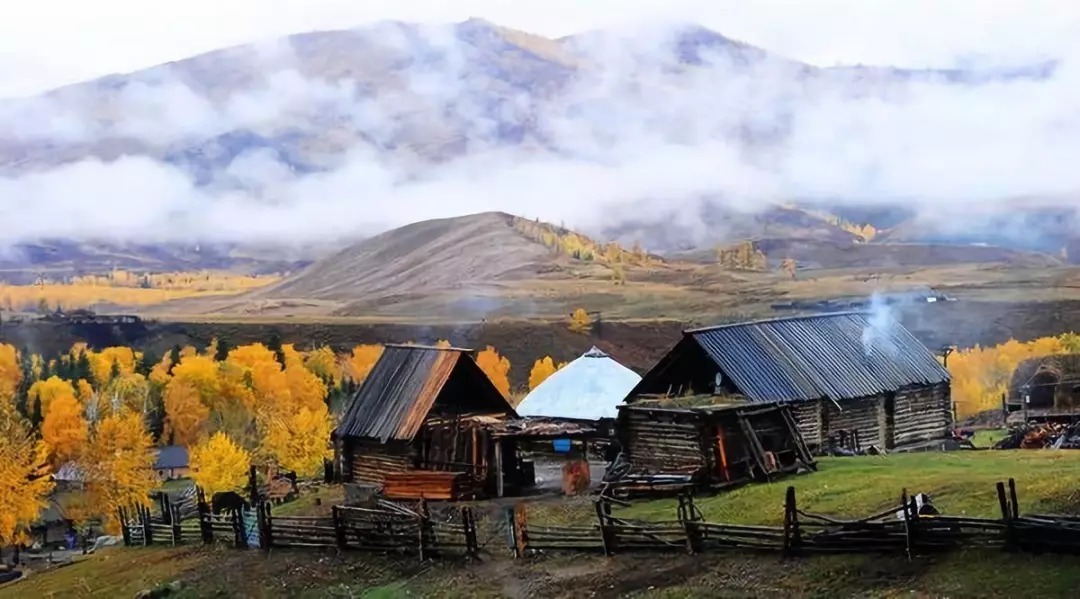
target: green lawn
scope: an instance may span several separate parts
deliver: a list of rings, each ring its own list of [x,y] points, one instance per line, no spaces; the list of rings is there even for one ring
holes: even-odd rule
[[[1022,513],[1080,512],[1080,451],[1016,450],[1011,451],[971,451],[914,453],[847,458],[823,458],[818,461],[818,471],[807,475],[787,477],[771,484],[754,484],[712,496],[696,498],[696,503],[708,520],[718,522],[770,524],[782,524],[784,493],[788,485],[795,486],[800,509],[820,513],[854,517],[867,515],[898,503],[904,487],[910,493],[929,493],[939,510],[946,514],[985,517],[1000,517],[995,482],[1016,479],[1018,500]],[[628,516],[654,519],[675,518],[676,499],[667,499],[640,503],[619,512]]]

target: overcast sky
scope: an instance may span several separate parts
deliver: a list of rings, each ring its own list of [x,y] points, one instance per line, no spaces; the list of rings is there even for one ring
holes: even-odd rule
[[[629,26],[662,20],[695,22],[782,54],[818,64],[857,63],[908,66],[952,66],[972,59],[1012,64],[1061,55],[1080,33],[1080,4],[1059,0],[452,0],[38,0],[6,3],[0,25],[0,97],[32,94],[64,84],[117,72],[126,72],[226,46],[310,30],[347,28],[385,19],[449,23],[474,16],[535,33],[558,36],[589,29]]]

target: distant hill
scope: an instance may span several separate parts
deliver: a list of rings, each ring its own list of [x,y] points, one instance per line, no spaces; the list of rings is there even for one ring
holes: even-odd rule
[[[0,101],[0,177],[17,177],[88,159],[111,161],[127,156],[142,156],[178,168],[209,196],[239,191],[271,206],[277,201],[275,183],[250,180],[265,176],[264,162],[244,166],[244,159],[271,161],[291,178],[331,172],[358,151],[404,180],[420,179],[433,168],[463,157],[492,155],[504,150],[597,162],[605,159],[603,142],[630,123],[647,126],[657,138],[714,140],[755,151],[779,145],[790,135],[791,105],[825,95],[860,97],[895,92],[914,82],[947,85],[974,85],[1019,78],[1042,79],[1055,73],[1056,62],[998,71],[918,70],[863,66],[820,68],[786,58],[701,27],[659,28],[633,40],[617,32],[595,31],[553,40],[473,19],[444,27],[388,22],[350,30],[303,33],[268,43],[223,49],[129,74],[119,74],[61,88],[35,98]],[[777,208],[750,217],[720,207],[722,202],[703,199],[700,214],[682,219],[648,221],[628,213],[614,214],[599,235],[664,251],[686,251],[737,239],[802,240],[841,245],[852,241],[850,233],[796,210]],[[658,105],[679,103],[682,91],[719,76],[767,74],[779,91],[757,90],[762,102],[721,114],[708,128],[687,121],[678,110],[653,114]],[[73,267],[102,265],[103,254],[127,261],[118,245],[80,238],[62,249],[63,261]],[[257,254],[236,260],[231,250],[196,255],[194,265],[264,268]],[[150,263],[162,255],[185,255],[186,248],[156,247],[153,240],[139,240]],[[15,268],[48,265],[48,252],[29,251]],[[334,285],[308,281],[302,289],[333,294]],[[24,245],[50,247],[48,240],[22,240]],[[82,251],[81,242],[91,242],[105,252]],[[356,281],[363,289],[375,289],[384,282]]]
[[[514,228],[512,216],[500,213],[485,213],[455,218],[424,221],[393,230],[359,242],[314,263],[294,276],[257,293],[258,297],[350,301],[480,286],[486,286],[516,279],[534,277],[549,269],[555,261],[551,250],[527,238]]]

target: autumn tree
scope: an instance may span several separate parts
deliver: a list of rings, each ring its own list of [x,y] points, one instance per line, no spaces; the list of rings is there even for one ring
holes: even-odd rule
[[[173,368],[173,374],[166,385],[163,400],[165,415],[165,436],[172,439],[173,443],[189,446],[196,442],[205,431],[205,427],[210,411],[209,407],[220,393],[217,365],[212,359],[202,356],[189,356],[181,359],[180,363]]]
[[[334,352],[330,347],[324,345],[307,353],[304,359],[304,365],[315,374],[333,384],[337,384],[342,378],[342,370],[337,357]]]
[[[71,383],[56,376],[50,376],[47,378],[36,382],[32,384],[28,391],[28,397],[31,403],[36,402],[40,402],[43,413],[47,413],[53,400],[59,397],[69,396],[74,398],[76,393]]]
[[[45,410],[41,427],[42,439],[48,447],[53,458],[53,464],[57,466],[65,462],[78,458],[84,449],[88,436],[88,425],[84,415],[83,407],[76,398],[73,390],[68,394],[54,397]]]
[[[364,344],[355,346],[352,351],[347,360],[346,367],[346,375],[357,383],[363,382],[367,377],[373,367],[381,355],[383,350],[383,346],[376,344]]]
[[[535,361],[530,373],[529,378],[529,390],[533,390],[559,369],[549,355]]]
[[[492,381],[497,389],[501,392],[504,397],[509,397],[510,392],[509,373],[511,365],[508,359],[499,355],[493,346],[487,346],[487,348],[476,355],[476,362]]]
[[[577,308],[570,316],[570,320],[569,329],[574,332],[579,333],[586,333],[591,330],[592,324],[589,314],[582,308]]]
[[[15,347],[9,344],[0,344],[0,403],[13,403],[23,378],[23,368],[19,354]]]
[[[247,481],[248,472],[251,462],[251,455],[222,432],[218,432],[205,441],[192,448],[190,458],[192,469],[192,478],[208,496],[218,492],[237,491],[242,490]]]
[[[153,470],[155,458],[152,439],[140,414],[130,410],[120,410],[103,418],[94,428],[85,455],[81,461],[86,479],[87,504],[91,513],[105,520],[107,530],[114,533],[119,532],[119,524],[116,520],[117,509],[149,504],[149,493],[158,486]]]
[[[332,426],[326,405],[321,403],[311,408],[303,407],[291,414],[273,419],[269,424],[265,441],[265,453],[285,469],[296,472],[300,477],[313,477],[321,471],[325,458],[329,457],[327,442],[330,436]]]
[[[11,410],[0,407],[0,548],[28,542],[29,527],[35,522],[46,505],[53,486],[49,473],[48,460],[48,449],[44,442],[35,439],[24,420]]]

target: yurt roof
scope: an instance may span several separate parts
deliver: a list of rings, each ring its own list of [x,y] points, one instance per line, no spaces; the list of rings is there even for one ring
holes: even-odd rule
[[[613,418],[617,416],[617,407],[641,379],[639,375],[616,361],[600,349],[595,347],[551,375],[528,394],[516,408],[520,416],[540,416],[594,420],[602,418]]]

